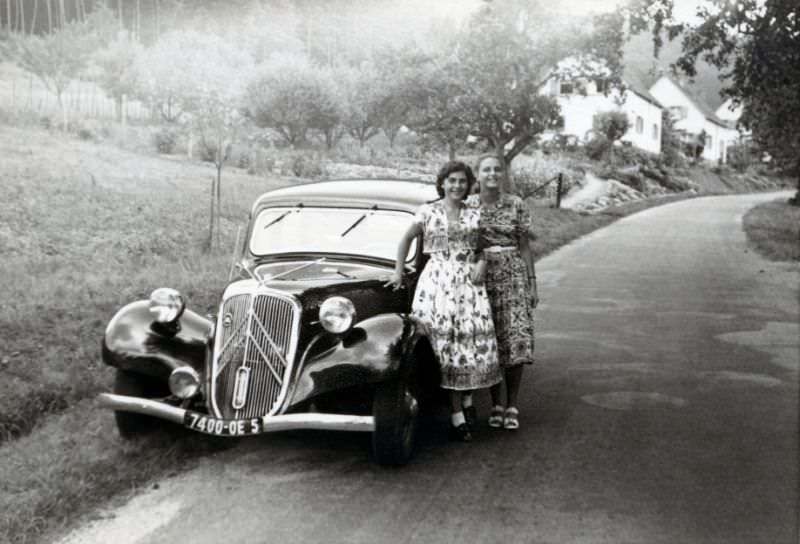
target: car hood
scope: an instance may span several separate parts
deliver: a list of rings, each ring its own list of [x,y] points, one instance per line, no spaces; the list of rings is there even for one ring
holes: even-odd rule
[[[331,296],[343,296],[349,298],[355,305],[359,320],[381,313],[407,311],[408,297],[402,290],[397,292],[384,285],[392,272],[389,267],[356,263],[312,260],[294,260],[290,262],[279,262],[260,264],[253,269],[253,274],[256,278],[243,279],[231,283],[226,290],[225,298],[233,293],[254,292],[262,289],[279,291],[297,298],[301,304],[304,316],[303,321],[312,321],[317,319],[317,311],[324,300]]]

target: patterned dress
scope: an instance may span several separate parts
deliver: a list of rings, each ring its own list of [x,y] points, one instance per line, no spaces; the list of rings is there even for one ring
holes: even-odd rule
[[[427,328],[440,364],[442,380],[441,387],[454,390],[469,390],[491,386],[501,381],[501,372],[498,360],[497,346],[489,302],[484,285],[474,285],[469,278],[472,269],[474,252],[478,242],[479,210],[462,205],[457,222],[449,223],[441,200],[419,207],[414,220],[423,228],[423,249],[430,257],[421,273],[414,295],[411,312],[423,321]]]
[[[534,363],[534,310],[530,303],[530,290],[527,277],[528,271],[519,251],[519,244],[522,237],[527,235],[531,222],[530,214],[522,199],[516,196],[502,193],[495,203],[485,205],[480,203],[479,195],[470,195],[467,200],[467,206],[480,208],[480,244],[487,262],[486,289],[489,296],[497,338],[500,363],[503,367]]]

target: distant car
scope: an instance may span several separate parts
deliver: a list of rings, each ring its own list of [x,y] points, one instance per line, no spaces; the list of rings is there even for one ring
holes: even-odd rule
[[[157,288],[148,300],[135,301],[120,309],[108,324],[102,344],[103,361],[116,369],[114,392],[100,394],[100,404],[114,410],[119,433],[126,438],[153,431],[163,419],[209,435],[238,437],[289,429],[313,429],[372,432],[373,453],[380,464],[404,465],[412,455],[420,417],[420,406],[438,391],[439,375],[431,344],[420,322],[410,314],[410,304],[418,273],[424,264],[420,240],[415,240],[406,263],[408,283],[397,292],[384,285],[394,267],[397,245],[419,205],[437,198],[433,183],[386,180],[357,180],[313,183],[271,191],[258,198],[252,208],[243,247],[238,251],[233,276],[222,294],[217,315],[205,317],[185,308],[183,297],[173,288]]]

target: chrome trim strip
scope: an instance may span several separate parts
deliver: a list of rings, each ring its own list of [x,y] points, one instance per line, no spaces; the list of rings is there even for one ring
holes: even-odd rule
[[[365,416],[319,413],[295,413],[272,416],[263,416],[262,421],[263,432],[267,432],[298,429],[373,432],[375,428],[374,416]]]
[[[374,417],[310,412],[279,415],[262,417],[262,432],[272,432],[286,430],[320,430],[343,431],[373,432],[375,428]],[[98,395],[98,400],[101,407],[124,411],[133,412],[160,418],[183,425],[186,409],[178,408],[155,400],[105,393]]]
[[[183,424],[185,414],[186,410],[166,404],[162,402],[136,397],[119,395],[107,393],[102,393],[98,395],[98,400],[101,407],[122,411],[132,412],[164,419],[174,423]]]

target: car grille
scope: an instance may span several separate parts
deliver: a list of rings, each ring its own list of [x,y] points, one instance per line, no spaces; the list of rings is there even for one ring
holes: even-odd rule
[[[211,392],[212,409],[221,418],[244,418],[257,417],[274,413],[279,407],[285,393],[294,355],[299,317],[299,305],[291,298],[269,294],[237,294],[223,301],[219,318],[214,361],[212,367]]]

